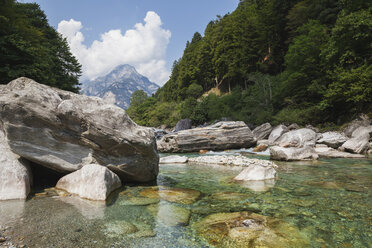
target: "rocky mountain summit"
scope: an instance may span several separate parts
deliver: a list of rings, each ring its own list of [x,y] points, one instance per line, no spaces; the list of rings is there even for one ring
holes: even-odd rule
[[[127,64],[117,66],[114,70],[113,70],[105,76],[99,77],[91,81],[83,82],[82,87],[82,93],[88,96],[97,96],[103,98],[107,102],[118,106],[125,109],[129,108],[130,102],[130,98],[133,92],[138,90],[142,90],[150,96],[158,90],[159,86],[152,82],[146,77],[138,73],[134,67]]]

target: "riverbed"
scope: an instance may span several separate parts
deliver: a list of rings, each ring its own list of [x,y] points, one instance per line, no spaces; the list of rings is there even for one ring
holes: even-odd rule
[[[0,235],[7,239],[0,247],[5,247],[11,244],[17,247],[223,247],[229,237],[207,225],[205,230],[200,230],[201,225],[209,216],[221,213],[250,213],[267,218],[288,227],[288,235],[297,234],[290,240],[299,247],[372,247],[372,159],[323,159],[318,161],[304,162],[276,162],[279,167],[277,180],[239,184],[232,180],[239,172],[220,167],[197,165],[161,165],[157,182],[152,185],[128,185],[113,193],[106,203],[94,202],[73,197],[52,188],[40,188],[31,194],[27,201],[0,201]],[[268,159],[268,156],[255,156],[255,158]],[[204,231],[213,232],[212,236]],[[214,233],[220,238],[215,240]]]

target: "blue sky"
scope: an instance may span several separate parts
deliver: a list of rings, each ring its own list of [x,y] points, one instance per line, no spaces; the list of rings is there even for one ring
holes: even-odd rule
[[[83,66],[84,78],[93,78],[106,73],[119,63],[131,63],[143,74],[160,85],[164,83],[169,75],[173,61],[181,57],[187,40],[191,40],[193,34],[197,31],[203,34],[205,28],[209,21],[216,19],[216,15],[223,15],[234,10],[238,4],[239,0],[190,0],[186,1],[170,0],[108,0],[104,1],[94,0],[39,0],[33,1],[23,0],[22,2],[37,2],[45,12],[51,25],[57,29],[61,21],[65,20],[58,30],[67,37],[73,52]],[[136,58],[123,58],[129,54],[136,55],[135,46],[149,55]],[[101,61],[94,61],[93,57],[104,57],[105,55],[114,56]],[[129,30],[133,30],[134,34],[128,41],[126,33]],[[141,36],[142,40],[137,42],[133,36]],[[133,26],[138,23],[142,23],[143,28]],[[127,46],[127,48],[113,48],[113,46]],[[128,50],[129,43],[134,46],[132,50]],[[103,40],[101,35],[106,33],[106,41]],[[100,41],[96,45],[92,46],[93,41]],[[112,30],[120,30],[120,33],[110,32]],[[117,56],[123,59],[115,57],[115,51],[118,51]],[[159,16],[162,24],[157,23]],[[145,44],[147,38],[150,44]],[[90,55],[97,52],[96,56]]]

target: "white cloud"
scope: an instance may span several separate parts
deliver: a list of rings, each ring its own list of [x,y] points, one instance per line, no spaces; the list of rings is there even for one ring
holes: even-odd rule
[[[117,66],[123,64],[129,64],[133,66],[142,74],[146,76],[152,81],[162,86],[169,78],[169,72],[165,66],[165,55],[168,43],[171,36],[171,32],[162,28],[162,23],[160,18],[154,11],[149,11],[144,19],[144,23],[139,23],[135,24],[133,29],[129,29],[123,35],[121,30],[111,30],[101,35],[101,40],[95,40],[89,48],[83,44],[84,40],[84,36],[81,31],[83,27],[81,22],[70,19],[69,21],[63,20],[58,25],[58,32],[66,37],[72,52],[77,58],[82,65],[83,74],[82,79],[88,78],[93,79],[99,76],[105,75]]]

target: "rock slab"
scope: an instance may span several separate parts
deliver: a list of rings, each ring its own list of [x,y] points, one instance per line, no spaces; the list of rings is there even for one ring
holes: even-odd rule
[[[64,190],[70,193],[79,195],[80,197],[92,200],[96,200],[105,201],[109,194],[113,191],[121,186],[121,182],[119,177],[114,173],[105,167],[95,164],[86,165],[81,169],[65,176],[60,179],[57,183],[56,188]]]
[[[119,175],[123,180],[144,182],[154,180],[158,173],[158,155],[156,149],[156,144],[153,131],[149,128],[140,127],[130,119],[123,109],[107,103],[97,97],[89,97],[64,91],[40,84],[28,78],[19,78],[0,88],[0,119],[9,145],[14,153],[26,159],[54,170],[64,173],[69,173],[75,171],[88,164],[94,163],[106,166]]]
[[[269,136],[273,128],[272,127],[270,123],[265,123],[257,127],[252,131],[254,136],[256,139],[257,140],[267,139]]]
[[[371,136],[370,135],[372,132],[372,125],[365,127],[363,126],[356,128],[352,134],[352,138],[348,140],[340,147],[346,151],[359,154],[362,153],[366,152],[369,146],[369,140]]]
[[[288,131],[287,127],[284,125],[279,125],[275,127],[274,127],[270,134],[268,139],[269,145],[273,145],[277,139],[279,139],[284,133]]]
[[[270,148],[270,159],[277,160],[289,161],[304,160],[314,160],[318,159],[318,155],[313,147],[308,147],[310,146],[299,148],[292,147],[286,148],[278,146],[274,146]]]
[[[256,144],[256,140],[248,126],[244,122],[240,121],[235,122],[233,121],[228,121],[224,122],[219,122],[210,126],[185,130],[170,134],[165,135],[158,143],[158,150],[161,152],[196,152],[202,150],[221,150],[239,148],[248,148],[253,146]]]
[[[339,147],[349,139],[344,135],[342,133],[336,132],[326,132],[321,134],[322,135],[320,139],[317,142],[317,143],[322,144],[324,144],[328,146],[336,149]]]
[[[32,174],[27,161],[22,159],[11,151],[0,125],[0,200],[26,199],[29,193],[32,182]]]

